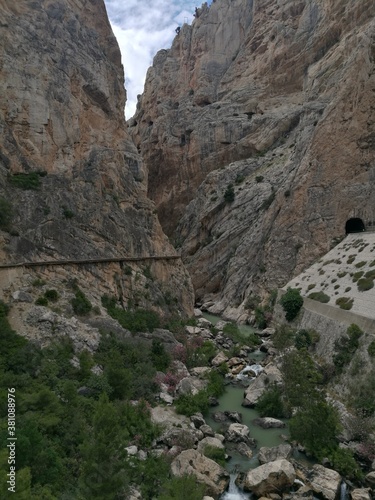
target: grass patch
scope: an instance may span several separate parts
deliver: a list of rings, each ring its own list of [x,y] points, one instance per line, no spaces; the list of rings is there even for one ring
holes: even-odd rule
[[[12,175],[8,175],[8,182],[15,187],[20,188],[26,190],[35,190],[39,189],[40,185],[41,185],[40,178],[41,177],[46,175],[46,172],[33,172],[29,173],[19,173]]]
[[[351,309],[353,305],[354,299],[347,297],[341,297],[336,300],[336,304],[342,309],[345,310],[349,310]]]
[[[321,291],[317,292],[314,292],[308,295],[308,298],[318,301],[322,303],[328,303],[330,299],[330,297],[323,292]]]

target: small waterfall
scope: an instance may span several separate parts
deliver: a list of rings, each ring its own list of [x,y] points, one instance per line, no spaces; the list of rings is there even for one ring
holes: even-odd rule
[[[250,372],[256,377],[263,371],[263,367],[261,365],[257,364],[253,364],[251,365],[247,365],[238,375],[237,373],[236,379],[239,380],[248,379],[248,373]]]
[[[342,481],[340,487],[340,500],[348,500],[349,498],[349,494],[347,485],[345,481]]]
[[[232,473],[231,475],[230,473],[230,481],[228,491],[226,492],[221,496],[221,500],[247,500],[250,498],[250,494],[247,494],[243,492],[239,489],[235,483],[235,482],[237,475]]]

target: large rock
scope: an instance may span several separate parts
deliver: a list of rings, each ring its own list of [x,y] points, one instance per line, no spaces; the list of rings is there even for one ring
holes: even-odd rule
[[[268,382],[267,375],[263,372],[255,379],[251,381],[249,385],[245,391],[244,399],[241,406],[250,407],[254,407],[260,398],[266,390],[268,386]]]
[[[372,498],[371,492],[370,488],[364,488],[360,489],[356,489],[352,490],[350,494],[351,496],[351,500],[371,500]]]
[[[251,443],[250,437],[250,433],[249,428],[245,425],[237,423],[232,423],[228,428],[225,434],[225,439],[229,442],[239,443],[243,442],[247,444]]]
[[[245,488],[260,496],[264,495],[265,496],[271,493],[279,493],[291,487],[296,477],[296,474],[293,465],[288,461],[284,459],[280,459],[258,467],[248,472],[245,479]]]
[[[282,421],[281,420],[270,417],[265,417],[261,418],[258,418],[253,421],[254,424],[259,426],[265,429],[272,428],[284,428],[286,424]]]
[[[224,445],[220,439],[213,437],[205,437],[205,438],[201,440],[198,444],[197,450],[204,455],[205,449],[207,446],[217,448],[224,450]]]
[[[188,394],[195,395],[202,390],[207,386],[207,381],[201,379],[197,377],[189,377],[191,376],[183,378],[177,385],[176,388],[176,393],[179,395],[186,395]]]
[[[261,464],[263,464],[282,459],[289,459],[292,454],[292,447],[288,444],[281,444],[275,447],[260,447],[258,455],[258,459]]]
[[[171,471],[173,475],[179,477],[192,474],[196,477],[197,481],[206,485],[208,494],[216,498],[225,491],[229,483],[229,474],[225,469],[212,460],[195,450],[189,449],[191,450],[185,450],[174,459],[171,465]]]
[[[324,499],[329,500],[335,500],[339,490],[342,478],[339,473],[331,469],[322,466],[322,465],[317,464],[313,466],[312,475],[310,479],[311,486],[314,492],[320,494]]]
[[[368,473],[365,478],[367,483],[372,487],[375,488],[375,471],[371,471],[373,472]]]
[[[228,360],[228,358],[221,350],[212,360],[211,362],[212,366],[219,366],[224,363]]]

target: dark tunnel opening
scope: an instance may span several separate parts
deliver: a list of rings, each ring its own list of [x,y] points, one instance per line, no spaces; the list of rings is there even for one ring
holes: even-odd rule
[[[346,234],[362,232],[366,230],[365,227],[363,220],[359,218],[352,218],[348,219],[345,226],[345,230]]]

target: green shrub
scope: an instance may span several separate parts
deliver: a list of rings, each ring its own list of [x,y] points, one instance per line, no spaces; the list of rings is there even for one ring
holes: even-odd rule
[[[285,294],[281,297],[280,302],[285,312],[285,317],[287,321],[292,321],[297,315],[301,308],[303,304],[303,299],[301,295],[299,290],[290,288],[288,288]]]
[[[357,268],[360,268],[364,266],[364,264],[365,266],[367,262],[365,261],[361,261],[355,264],[356,269]]]
[[[308,349],[312,344],[312,338],[310,332],[304,329],[297,331],[295,338],[294,344],[295,346],[298,350],[303,349]]]
[[[309,284],[307,288],[307,291],[309,291],[314,288],[315,288],[316,284]]]
[[[59,296],[58,292],[54,289],[50,289],[45,291],[44,296],[48,301],[56,302],[59,298]]]
[[[371,270],[365,273],[365,278],[375,279],[375,270]]]
[[[37,298],[35,302],[36,305],[47,306],[48,304],[48,300],[45,296],[41,296]]]
[[[264,179],[264,176],[260,175],[257,175],[255,179],[257,183],[261,183]]]
[[[116,299],[113,297],[109,297],[105,295],[101,299],[104,307],[106,308],[109,315],[118,321],[120,325],[129,330],[133,333],[140,332],[152,331],[156,328],[160,328],[160,319],[157,313],[151,310],[142,309],[130,310],[126,310],[116,305]]]
[[[4,231],[9,231],[11,222],[13,216],[11,203],[9,201],[2,197],[0,197],[0,228]]]
[[[35,279],[32,283],[32,286],[37,287],[41,287],[45,285],[46,283],[45,281],[39,278]]]
[[[90,302],[82,291],[76,286],[75,297],[71,299],[71,303],[75,314],[80,315],[88,315],[92,308],[92,306]]]
[[[322,303],[328,303],[330,299],[330,297],[323,292],[321,291],[317,292],[314,292],[308,295],[308,298],[318,301]]]
[[[44,172],[33,172],[29,173],[19,173],[12,175],[8,175],[8,182],[15,187],[20,188],[26,190],[35,190],[39,188],[41,183],[39,178],[47,174]]]
[[[224,194],[224,199],[227,203],[231,203],[233,202],[235,198],[235,194],[234,189],[232,184],[229,184]]]
[[[272,338],[273,343],[276,349],[280,350],[284,349],[293,345],[296,331],[287,325],[280,325],[276,330]]]
[[[266,417],[281,418],[285,417],[283,405],[282,400],[282,394],[281,390],[277,385],[273,385],[273,386],[267,389],[258,400],[256,405],[256,409],[259,413],[261,417]]]
[[[367,278],[360,278],[357,283],[357,287],[359,291],[366,291],[371,289],[375,286],[374,285],[373,279]]]
[[[211,445],[206,445],[204,448],[203,454],[207,457],[213,460],[217,463],[223,467],[225,466],[225,450]]]
[[[375,357],[375,341],[372,341],[368,347],[368,353],[371,357]]]
[[[336,448],[328,457],[331,463],[332,463],[333,469],[340,473],[344,477],[351,480],[363,480],[363,474],[358,464],[355,459],[351,450],[347,449],[340,448]]]
[[[335,345],[335,349],[336,353],[333,357],[333,361],[336,368],[337,373],[341,373],[345,366],[349,364],[355,352],[359,346],[359,338],[362,336],[363,332],[356,324],[351,324],[347,330],[346,335],[342,336],[336,340]]]
[[[156,497],[160,500],[195,500],[203,498],[205,494],[206,490],[206,486],[203,484],[198,482],[195,475],[186,475],[179,477],[174,477],[169,479],[162,485],[161,490],[161,494]]]
[[[357,282],[363,275],[364,273],[363,271],[359,271],[355,273],[354,273],[352,277],[353,282]]]
[[[340,308],[344,310],[349,310],[352,308],[354,300],[353,298],[345,297],[341,297],[336,299],[336,304],[339,305]]]
[[[206,390],[203,390],[194,395],[188,394],[181,395],[175,402],[175,406],[177,413],[185,415],[189,417],[195,413],[200,412],[205,416],[208,412],[209,407],[208,398],[208,394]]]
[[[74,213],[73,211],[65,207],[63,207],[62,212],[64,217],[68,219],[73,218],[75,214]]]

